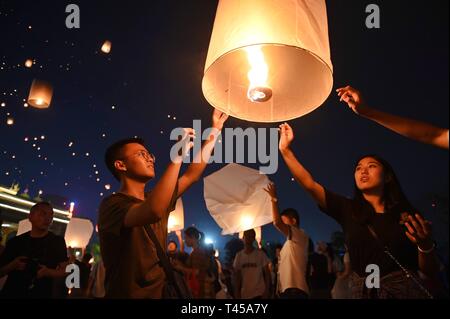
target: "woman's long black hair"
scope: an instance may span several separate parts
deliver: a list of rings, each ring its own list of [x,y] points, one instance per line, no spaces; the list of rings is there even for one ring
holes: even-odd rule
[[[360,157],[356,163],[355,168],[363,158],[373,158],[382,165],[385,178],[384,190],[382,198],[385,208],[385,213],[387,214],[397,221],[400,221],[402,217],[402,213],[416,214],[418,212],[411,204],[404,193],[397,177],[391,165],[385,160],[379,156],[374,154],[371,154]],[[357,220],[363,223],[369,223],[370,215],[374,213],[374,209],[367,201],[364,197],[362,191],[357,186],[355,181],[354,199],[361,208],[362,215],[358,216],[354,216]]]

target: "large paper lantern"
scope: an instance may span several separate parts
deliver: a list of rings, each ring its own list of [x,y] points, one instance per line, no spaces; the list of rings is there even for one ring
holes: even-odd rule
[[[17,236],[21,235],[27,232],[31,231],[32,227],[32,225],[28,218],[27,219],[21,220],[18,224],[18,229],[16,235]]]
[[[168,231],[170,234],[170,232],[184,229],[184,212],[183,203],[181,198],[179,198],[176,203],[176,205],[175,210],[170,213],[168,221]]]
[[[67,226],[65,234],[65,240],[68,247],[84,249],[88,244],[91,238],[94,229],[93,225],[90,220],[86,219],[76,218],[72,218]]]
[[[233,163],[210,175],[204,179],[204,196],[207,207],[211,215],[216,222],[222,229],[222,234],[225,235],[237,233],[264,225],[272,222],[272,207],[269,195],[263,189],[268,186],[269,180],[267,177],[256,170]]]
[[[212,106],[237,118],[257,122],[278,122],[290,120],[307,114],[323,104],[331,92],[333,84],[333,70],[330,54],[326,5],[325,0],[219,0],[215,21],[206,62],[202,87],[205,98]]]
[[[32,106],[36,108],[43,109],[49,107],[51,103],[53,92],[53,88],[51,84],[45,81],[34,79],[31,86],[27,103]]]

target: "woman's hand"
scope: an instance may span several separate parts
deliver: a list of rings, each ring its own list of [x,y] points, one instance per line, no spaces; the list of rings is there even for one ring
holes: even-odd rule
[[[425,251],[433,248],[433,244],[432,235],[431,223],[418,214],[414,215],[409,215],[408,219],[405,223],[407,230],[406,235],[412,243],[416,244],[420,249]]]

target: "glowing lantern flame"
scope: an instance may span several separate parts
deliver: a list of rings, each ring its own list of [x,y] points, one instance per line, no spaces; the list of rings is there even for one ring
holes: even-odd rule
[[[269,100],[272,96],[272,90],[268,87],[267,82],[269,70],[267,63],[266,63],[264,55],[260,46],[252,46],[245,49],[250,66],[250,70],[248,73],[248,78],[250,83],[247,95],[249,99],[253,102],[264,102]]]
[[[251,229],[253,225],[253,220],[250,216],[244,215],[241,218],[241,224],[243,228],[243,229],[248,230],[246,229]]]

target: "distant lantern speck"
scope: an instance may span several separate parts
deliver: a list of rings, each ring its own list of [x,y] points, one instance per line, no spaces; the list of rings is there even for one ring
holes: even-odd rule
[[[111,52],[112,44],[111,42],[107,40],[107,41],[104,42],[101,48],[101,51],[106,54],[109,54]]]
[[[27,68],[31,68],[33,65],[33,61],[31,59],[27,59],[25,62],[25,65]]]

